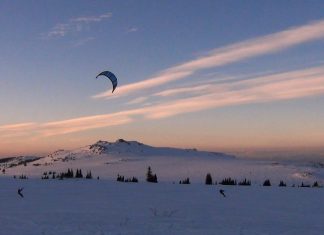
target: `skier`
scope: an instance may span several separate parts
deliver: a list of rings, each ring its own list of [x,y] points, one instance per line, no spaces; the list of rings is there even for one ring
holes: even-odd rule
[[[23,198],[24,197],[22,193],[23,188],[19,188],[18,190],[18,194]]]

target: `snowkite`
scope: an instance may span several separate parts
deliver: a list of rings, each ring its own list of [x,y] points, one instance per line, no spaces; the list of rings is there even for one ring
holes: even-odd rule
[[[104,76],[108,78],[112,82],[113,88],[112,93],[113,93],[117,86],[117,78],[112,72],[108,71],[104,71],[100,73],[95,77],[98,78],[100,76]]]

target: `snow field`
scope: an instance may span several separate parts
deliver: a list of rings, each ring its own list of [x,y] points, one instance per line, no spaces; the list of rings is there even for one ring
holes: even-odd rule
[[[117,234],[181,234],[258,235],[262,234],[309,235],[322,235],[324,230],[324,192],[323,188],[262,187],[255,185],[250,187],[236,186],[205,185],[201,184],[182,185],[163,182],[156,184],[143,182],[137,183],[123,183],[107,180],[39,180],[35,179],[25,180],[17,180],[1,177],[0,182],[0,235],[19,235],[58,234],[65,235],[96,234],[100,235]],[[20,187],[24,187],[24,198],[20,198],[16,191]],[[225,189],[226,199],[219,192],[220,188]]]

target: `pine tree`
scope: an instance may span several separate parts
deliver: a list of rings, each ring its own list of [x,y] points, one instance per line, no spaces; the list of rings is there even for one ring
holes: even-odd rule
[[[153,177],[153,182],[155,183],[159,182],[157,180],[157,175],[155,173]]]
[[[213,180],[212,182],[212,177],[210,173],[207,173],[205,180],[205,184],[208,185],[212,185],[212,184]]]
[[[152,178],[152,171],[150,166],[149,166],[147,171],[146,178],[148,182],[150,182]]]
[[[150,166],[149,165],[148,170],[146,176],[146,181],[149,182],[157,183],[158,182],[157,179],[157,175],[155,174],[153,175],[152,171]]]
[[[279,184],[279,187],[286,187],[286,183],[285,183],[281,180]]]
[[[268,179],[264,181],[263,186],[271,186],[270,180]]]
[[[312,187],[320,187],[317,181],[315,181]]]
[[[92,179],[92,175],[90,170],[88,173],[87,171],[86,179]]]

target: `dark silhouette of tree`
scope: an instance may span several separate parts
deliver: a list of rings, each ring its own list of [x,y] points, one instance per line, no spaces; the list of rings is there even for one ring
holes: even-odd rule
[[[268,179],[266,179],[263,184],[263,186],[271,186],[270,180]]]
[[[150,166],[149,165],[146,176],[146,181],[148,182],[157,183],[158,181],[157,182],[157,178],[156,174],[153,175],[152,171]]]
[[[179,182],[179,184],[190,184],[190,180],[189,177]]]
[[[208,185],[212,185],[213,184],[212,177],[210,173],[207,173],[205,180],[205,184]]]
[[[238,185],[243,186],[251,186],[251,181],[246,179],[246,177],[244,180],[238,183]]]
[[[223,179],[220,183],[222,185],[236,185],[237,184],[236,180],[232,179],[231,178],[230,176],[229,178],[227,178]]]
[[[90,170],[88,173],[87,171],[86,179],[92,179],[92,174]]]
[[[82,170],[81,169],[77,169],[76,172],[75,178],[83,178]]]
[[[279,184],[279,187],[286,187],[286,183],[285,183],[281,180]]]
[[[315,181],[312,186],[313,187],[320,187],[320,186],[317,181]]]
[[[117,179],[117,181],[122,182],[130,182],[137,183],[138,181],[138,179],[136,177],[128,178],[125,179],[125,177],[118,174]]]

